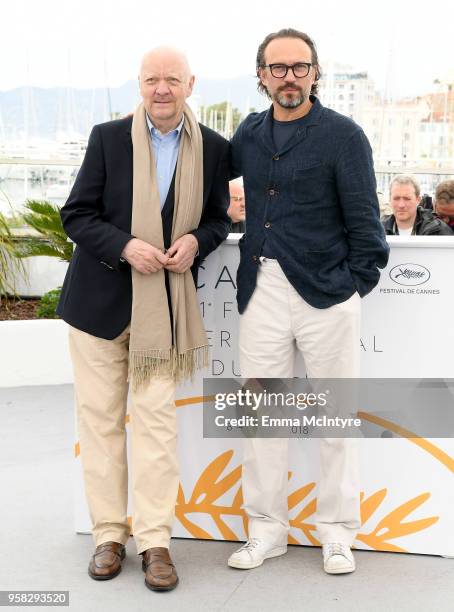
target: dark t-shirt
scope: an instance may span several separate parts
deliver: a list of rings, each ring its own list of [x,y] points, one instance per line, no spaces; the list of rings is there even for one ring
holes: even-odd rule
[[[293,137],[297,130],[303,127],[308,122],[309,114],[304,115],[306,116],[290,121],[279,121],[273,118],[273,138],[277,154],[281,151],[286,143]]]

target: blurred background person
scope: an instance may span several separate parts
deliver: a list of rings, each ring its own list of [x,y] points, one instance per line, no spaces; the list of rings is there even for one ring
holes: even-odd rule
[[[454,233],[454,180],[447,180],[442,182],[437,186],[435,196],[435,212],[438,218],[448,225]]]
[[[233,233],[243,233],[246,231],[245,218],[245,198],[244,189],[242,183],[236,180],[234,180],[229,182],[230,200],[230,204],[227,212],[232,222],[231,231]]]
[[[420,205],[425,209],[428,209],[433,210],[433,198],[428,194],[426,193],[421,195],[421,201]]]
[[[415,178],[409,175],[398,175],[392,181],[390,185],[390,204],[394,214],[382,216],[382,222],[386,235],[454,235],[450,227],[434,214],[432,210],[423,208],[420,204],[421,200],[420,187]]]

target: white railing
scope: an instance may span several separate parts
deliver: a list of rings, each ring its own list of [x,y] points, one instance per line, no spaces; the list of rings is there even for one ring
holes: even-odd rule
[[[39,159],[32,158],[0,157],[0,212],[6,213],[10,212],[10,206],[18,212],[27,198],[46,199],[62,205],[67,197],[74,182],[81,160],[68,158],[62,159],[55,158]],[[454,178],[454,168],[447,166],[438,169],[425,163],[424,165],[410,165],[376,164],[375,170],[378,190],[386,194],[393,177],[398,174],[408,174],[415,175],[421,185],[422,192],[433,194],[438,183],[445,180]]]

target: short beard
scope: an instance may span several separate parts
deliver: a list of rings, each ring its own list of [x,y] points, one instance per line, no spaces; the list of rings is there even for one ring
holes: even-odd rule
[[[281,107],[286,108],[295,108],[299,106],[305,102],[306,98],[304,93],[301,89],[297,97],[288,98],[286,95],[279,92],[276,93],[273,98]]]

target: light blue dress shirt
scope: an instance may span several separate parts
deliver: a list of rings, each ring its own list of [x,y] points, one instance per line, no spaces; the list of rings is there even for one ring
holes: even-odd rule
[[[155,127],[148,116],[146,115],[148,127],[149,128],[155,160],[161,209],[161,211],[165,203],[177,162],[179,149],[181,132],[183,125],[184,117],[175,129],[164,135]]]

